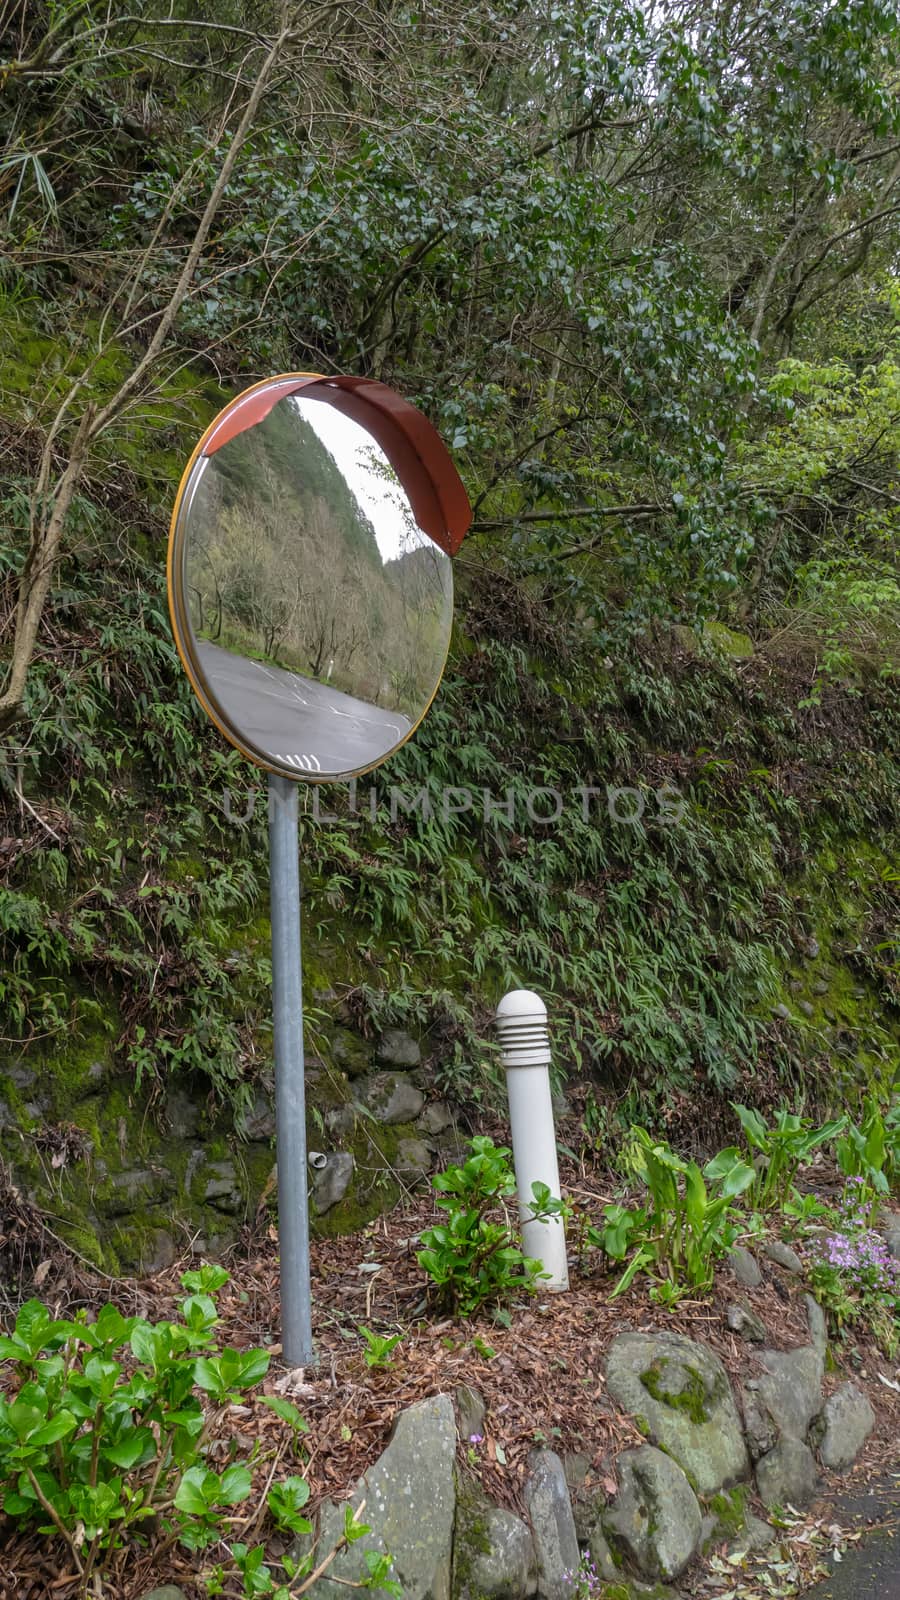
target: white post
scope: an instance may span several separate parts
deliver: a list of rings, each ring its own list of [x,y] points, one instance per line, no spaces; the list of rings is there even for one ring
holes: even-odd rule
[[[555,1132],[549,1077],[550,1053],[546,1006],[537,994],[519,989],[504,996],[495,1015],[503,1064],[506,1071],[512,1141],[524,1254],[542,1261],[542,1270],[550,1276],[540,1281],[540,1287],[550,1292],[566,1290],[569,1286],[564,1224],[561,1216],[542,1221],[534,1219],[532,1186],[536,1181],[546,1184],[554,1198],[561,1198]]]

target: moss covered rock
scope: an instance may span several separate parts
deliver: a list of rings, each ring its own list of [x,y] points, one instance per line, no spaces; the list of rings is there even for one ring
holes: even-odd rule
[[[607,1388],[612,1397],[637,1420],[649,1439],[680,1464],[697,1493],[711,1495],[749,1476],[750,1465],[739,1417],[728,1376],[718,1357],[705,1346],[678,1335],[625,1333],[617,1336],[610,1349],[606,1370]]]
[[[670,1457],[652,1446],[646,1445],[622,1454],[618,1459],[619,1492],[613,1505],[604,1518],[605,1531],[647,1577],[666,1580],[676,1578],[683,1572],[699,1548],[702,1528],[702,1515],[698,1501],[683,1471]]]
[[[532,1535],[522,1519],[506,1509],[493,1505],[474,1484],[458,1483],[453,1555],[452,1600],[526,1600],[536,1592],[537,1570]]]

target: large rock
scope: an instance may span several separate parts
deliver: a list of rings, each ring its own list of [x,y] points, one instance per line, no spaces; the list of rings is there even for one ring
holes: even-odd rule
[[[250,1107],[245,1113],[243,1119],[243,1131],[248,1140],[260,1142],[266,1141],[274,1137],[276,1129],[275,1110],[272,1099],[261,1087],[257,1087]]]
[[[317,1214],[322,1215],[344,1199],[352,1181],[354,1169],[354,1156],[349,1152],[331,1152],[327,1157],[325,1166],[315,1173],[312,1188],[313,1205]]]
[[[444,1101],[437,1101],[427,1104],[418,1121],[418,1126],[427,1134],[438,1136],[454,1125],[454,1115],[449,1106]]]
[[[820,1421],[818,1448],[822,1464],[828,1469],[843,1470],[853,1463],[875,1426],[875,1413],[867,1395],[852,1382],[847,1382],[826,1400]]]
[[[617,1582],[620,1578],[619,1567],[613,1555],[601,1522],[607,1511],[607,1496],[602,1488],[589,1484],[590,1458],[579,1453],[568,1453],[563,1459],[565,1473],[572,1500],[574,1521],[579,1544],[586,1552],[599,1578],[608,1582]]]
[[[335,1029],[331,1039],[331,1051],[334,1062],[349,1078],[359,1078],[372,1071],[372,1048],[355,1033],[348,1029]]]
[[[467,1490],[459,1497],[454,1540],[452,1600],[529,1600],[537,1588],[537,1570],[533,1539],[524,1522],[512,1512],[490,1504],[486,1499]]]
[[[821,1387],[824,1365],[822,1356],[812,1347],[804,1347],[788,1352],[765,1350],[760,1352],[759,1359],[766,1371],[759,1378],[747,1380],[746,1390],[755,1397],[757,1405],[771,1420],[778,1436],[805,1441],[812,1420],[822,1409]]]
[[[803,1299],[806,1311],[811,1343],[824,1362],[826,1357],[828,1344],[827,1325],[824,1311],[812,1294],[805,1293]]]
[[[423,1180],[431,1170],[433,1159],[431,1147],[425,1141],[414,1138],[405,1138],[398,1141],[396,1156],[393,1163],[394,1169],[399,1177],[412,1184]]]
[[[568,1600],[571,1595],[571,1583],[569,1575],[578,1569],[580,1555],[573,1515],[564,1469],[559,1456],[551,1450],[544,1449],[534,1452],[531,1462],[532,1471],[524,1490],[525,1503],[531,1522],[538,1571],[541,1600]]]
[[[790,1505],[799,1509],[810,1503],[816,1495],[818,1484],[814,1458],[808,1446],[799,1440],[788,1437],[780,1440],[773,1450],[761,1458],[756,1465],[757,1484],[761,1500],[767,1508]]]
[[[754,1462],[774,1448],[778,1438],[778,1430],[770,1415],[760,1401],[756,1389],[756,1380],[746,1380],[743,1391],[743,1410],[745,1435],[749,1448],[751,1457]]]
[[[762,1282],[762,1273],[754,1256],[744,1247],[735,1245],[729,1253],[728,1258],[728,1264],[737,1279],[744,1287],[751,1288],[758,1287]]]
[[[424,1094],[412,1084],[409,1078],[400,1073],[381,1073],[369,1086],[366,1099],[369,1108],[375,1118],[383,1124],[401,1124],[413,1122],[420,1114],[425,1103]]]
[[[740,1421],[727,1374],[719,1358],[709,1348],[679,1335],[627,1333],[617,1336],[611,1345],[606,1368],[607,1389],[612,1397],[644,1426],[652,1442],[669,1454],[683,1469],[697,1492],[708,1496],[749,1476],[750,1466]]]
[[[751,1307],[739,1302],[728,1304],[726,1311],[726,1321],[728,1328],[749,1343],[765,1343],[768,1333],[764,1323]]]
[[[181,1088],[173,1087],[167,1095],[165,1105],[165,1117],[172,1135],[179,1139],[191,1139],[196,1135],[200,1126],[202,1115],[201,1107]]]
[[[377,1056],[379,1061],[391,1066],[402,1067],[415,1067],[421,1063],[421,1050],[417,1041],[404,1031],[399,1029],[388,1029],[382,1034],[377,1047]]]
[[[599,1578],[608,1583],[615,1583],[621,1581],[620,1569],[611,1549],[601,1521],[598,1517],[589,1528],[584,1542],[589,1560]]]
[[[768,1259],[792,1274],[801,1275],[804,1269],[802,1261],[798,1254],[791,1247],[781,1240],[774,1239],[766,1242],[763,1247],[763,1251]]]
[[[400,1584],[405,1600],[450,1600],[452,1544],[456,1500],[455,1483],[456,1421],[451,1397],[442,1395],[419,1402],[400,1414],[389,1444],[377,1462],[356,1484],[350,1503],[354,1508],[366,1501],[361,1520],[370,1525],[371,1532],[340,1553],[326,1575],[309,1592],[313,1600],[346,1600],[348,1584],[359,1584],[366,1574],[365,1552],[390,1553],[393,1558],[393,1578]],[[321,1559],[336,1542],[343,1531],[346,1502],[337,1506],[327,1501],[320,1515],[318,1551]]]
[[[900,1212],[882,1208],[879,1215],[878,1226],[886,1241],[889,1253],[893,1259],[900,1260]]]
[[[209,1174],[204,1189],[204,1201],[219,1210],[227,1214],[237,1214],[243,1207],[243,1199],[234,1163],[228,1159],[209,1163],[208,1170]]]
[[[152,1276],[168,1268],[178,1258],[179,1248],[171,1232],[163,1228],[158,1228],[151,1231],[145,1239],[141,1253],[141,1271],[148,1276]]]
[[[699,1547],[702,1529],[702,1515],[698,1501],[684,1473],[670,1457],[654,1447],[647,1445],[623,1453],[618,1459],[619,1492],[612,1508],[604,1518],[604,1529],[649,1578],[667,1580],[677,1577],[686,1567]]]
[[[161,1206],[171,1210],[171,1200],[176,1184],[172,1174],[159,1167],[149,1169],[139,1168],[126,1170],[114,1175],[111,1181],[111,1192],[104,1202],[104,1214],[109,1217],[127,1216],[139,1211]]]
[[[742,1556],[767,1549],[776,1539],[776,1530],[768,1523],[751,1513],[747,1515],[744,1527],[731,1542],[728,1548],[728,1554],[732,1556]]]
[[[483,1436],[486,1411],[485,1401],[479,1391],[466,1384],[462,1384],[453,1391],[458,1420],[458,1428],[460,1440],[465,1443],[475,1437]]]

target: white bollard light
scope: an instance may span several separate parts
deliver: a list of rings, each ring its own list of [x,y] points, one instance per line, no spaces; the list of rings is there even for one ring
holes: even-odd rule
[[[543,1270],[549,1276],[541,1280],[539,1287],[549,1291],[563,1291],[569,1287],[564,1224],[560,1216],[542,1222],[533,1217],[532,1186],[536,1181],[547,1185],[553,1197],[561,1198],[554,1122],[549,1078],[550,1052],[546,1007],[538,995],[521,989],[507,994],[499,1004],[495,1020],[500,1040],[502,1061],[506,1072],[512,1141],[524,1253],[541,1261]]]

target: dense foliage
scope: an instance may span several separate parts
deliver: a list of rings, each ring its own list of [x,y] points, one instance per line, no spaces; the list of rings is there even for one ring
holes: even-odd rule
[[[891,0],[785,0],[637,8],[618,0],[409,8],[400,0],[343,8],[134,6],[126,13],[24,0],[2,22],[0,352],[4,452],[3,649],[25,669],[21,707],[7,688],[0,914],[5,1045],[58,1065],[85,1035],[102,1038],[143,1087],[179,1074],[243,1105],[268,1051],[263,815],[251,776],[203,723],[185,688],[164,615],[163,530],[182,462],[207,417],[240,384],[277,369],[356,370],[386,379],[422,404],[447,437],[470,489],[476,521],[457,566],[459,622],[449,675],[426,724],[383,774],[381,812],[328,795],[337,823],[304,822],[309,988],[335,989],[362,1028],[398,1021],[424,1029],[438,1075],[477,1097],[485,1092],[484,1019],[502,986],[525,981],[549,992],[588,1136],[656,1108],[679,1138],[691,1128],[696,1094],[717,1091],[710,1120],[731,1122],[726,1097],[769,1103],[788,1085],[818,1104],[897,1071],[897,526],[900,425],[896,260],[900,192],[897,17]],[[388,784],[412,794],[430,784],[432,813],[391,811]],[[828,959],[827,996],[816,994],[808,951]],[[311,1027],[327,1033],[326,1009],[312,995]]]
[[[602,1218],[567,1200],[554,1200],[546,1185],[534,1184],[533,1218],[564,1217],[580,1273],[593,1274],[597,1263],[618,1277],[609,1291],[612,1300],[642,1278],[649,1280],[649,1299],[668,1309],[713,1290],[715,1269],[741,1239],[760,1244],[769,1229],[788,1232],[804,1250],[812,1283],[839,1339],[860,1325],[868,1327],[887,1356],[895,1355],[900,1341],[900,1267],[873,1223],[878,1197],[898,1194],[897,1159],[900,1154],[900,1123],[895,1112],[885,1119],[872,1102],[861,1127],[845,1116],[818,1128],[797,1116],[781,1112],[771,1129],[746,1107],[734,1106],[746,1138],[746,1148],[724,1147],[701,1169],[642,1128],[634,1126],[614,1166],[620,1173],[616,1199],[603,1205]],[[496,1321],[509,1325],[509,1306],[542,1288],[543,1262],[523,1257],[505,1205],[516,1189],[507,1150],[481,1135],[472,1140],[469,1160],[432,1177],[445,1221],[421,1235],[426,1247],[416,1255],[438,1303],[463,1318],[489,1306]],[[836,1144],[838,1148],[870,1146],[863,1170],[848,1177],[839,1196],[822,1199],[813,1192],[815,1151]],[[803,1173],[802,1193],[793,1181]]]
[[[290,1599],[308,1592],[341,1550],[370,1531],[349,1505],[341,1536],[331,1549],[292,1547],[269,1567],[264,1544],[235,1540],[230,1519],[235,1506],[251,1504],[241,1528],[251,1538],[265,1522],[267,1535],[309,1536],[313,1525],[302,1513],[310,1494],[308,1482],[298,1473],[276,1473],[284,1454],[291,1453],[303,1464],[299,1441],[307,1426],[291,1402],[276,1395],[262,1398],[283,1423],[289,1443],[268,1454],[258,1439],[248,1457],[233,1461],[235,1439],[225,1420],[244,1395],[257,1388],[268,1370],[270,1355],[263,1349],[238,1350],[218,1345],[216,1294],[229,1279],[223,1268],[205,1265],[182,1276],[185,1295],[174,1321],[122,1316],[114,1305],[106,1304],[94,1319],[82,1311],[72,1319],[56,1319],[42,1302],[33,1298],[20,1308],[11,1336],[0,1339],[5,1393],[0,1398],[0,1491],[6,1516],[63,1542],[78,1579],[78,1596],[88,1595],[147,1546],[159,1558],[174,1545],[205,1556],[207,1592]],[[390,1578],[390,1555],[367,1555],[368,1577],[356,1586],[400,1597],[400,1586]],[[229,1459],[221,1474],[209,1466],[211,1450],[218,1442]]]

